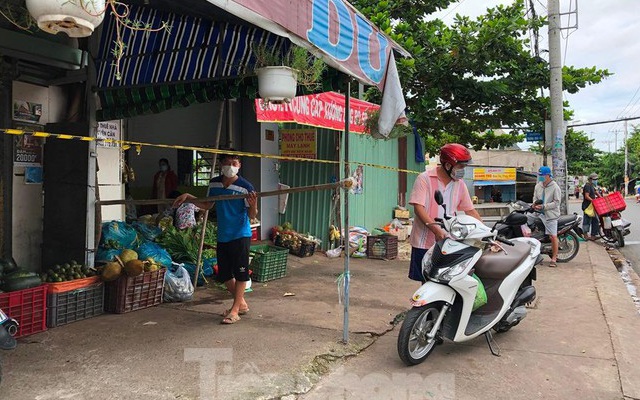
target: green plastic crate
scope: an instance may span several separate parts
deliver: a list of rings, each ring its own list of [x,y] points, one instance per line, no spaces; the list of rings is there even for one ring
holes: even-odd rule
[[[250,265],[250,269],[253,271],[251,277],[252,281],[259,282],[265,282],[281,278],[286,276],[287,261],[288,249],[269,245],[256,245],[250,247],[250,255],[252,258]]]

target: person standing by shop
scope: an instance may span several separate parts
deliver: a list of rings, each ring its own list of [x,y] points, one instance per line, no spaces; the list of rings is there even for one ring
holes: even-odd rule
[[[598,216],[595,213],[595,211],[585,211],[592,203],[595,198],[600,197],[599,191],[597,190],[598,178],[598,173],[591,173],[588,178],[588,182],[583,186],[583,196],[582,209],[584,214],[583,217],[583,232],[585,240],[596,240],[600,229]]]
[[[435,218],[444,218],[444,209],[435,202],[434,193],[438,190],[442,193],[447,213],[450,215],[457,211],[463,211],[467,214],[481,221],[480,216],[474,207],[467,188],[463,180],[465,167],[471,160],[471,154],[467,148],[459,144],[445,144],[440,150],[440,164],[436,167],[420,174],[416,179],[410,197],[409,202],[414,208],[415,217],[410,238],[412,248],[410,265],[408,277],[413,280],[424,282],[424,278],[422,274],[422,260],[428,249],[437,241],[448,237],[448,233],[435,222]]]
[[[159,171],[154,175],[153,184],[152,195],[154,199],[167,199],[171,193],[177,190],[178,184],[178,177],[171,169],[169,162],[166,158],[159,159]],[[171,207],[169,204],[158,204],[157,210],[159,214]]]
[[[534,194],[533,198],[534,202],[533,209],[541,213],[540,218],[545,227],[545,234],[549,235],[552,245],[552,253],[549,267],[557,267],[558,242],[557,231],[558,218],[560,217],[561,189],[559,185],[553,180],[550,167],[546,166],[541,166],[538,172],[538,182],[534,189]]]
[[[228,290],[233,296],[233,302],[232,307],[223,313],[222,324],[233,324],[240,320],[240,315],[244,314],[250,310],[244,298],[244,293],[249,277],[249,255],[251,234],[250,220],[257,216],[257,196],[251,183],[238,174],[241,164],[238,155],[222,154],[219,158],[221,170],[221,175],[211,179],[208,192],[208,197],[225,195],[247,195],[249,197],[215,202],[218,227],[217,259],[218,265],[217,281],[224,282]],[[172,207],[178,208],[188,199],[192,199],[196,197],[186,192],[177,198]],[[201,209],[209,209],[213,206],[214,202],[192,202],[195,206]]]

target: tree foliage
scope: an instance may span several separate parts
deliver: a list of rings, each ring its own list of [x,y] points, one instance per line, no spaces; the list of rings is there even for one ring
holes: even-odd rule
[[[572,176],[578,175],[580,176],[587,175],[596,170],[598,166],[601,152],[593,146],[594,140],[589,138],[585,132],[568,128],[565,138],[565,151],[568,170],[568,174]]]
[[[407,105],[420,133],[426,140],[427,151],[436,149],[439,145],[453,138],[476,149],[510,145],[522,140],[524,128],[542,130],[549,103],[540,94],[541,88],[549,88],[549,62],[532,54],[529,36],[530,29],[540,29],[546,23],[544,17],[527,18],[524,1],[517,0],[508,6],[499,5],[475,19],[457,15],[452,25],[448,26],[440,20],[425,20],[427,15],[450,4],[448,0],[420,1],[401,0],[395,1],[355,0],[354,5],[412,54],[413,60],[399,60],[399,69],[404,90],[407,94]],[[564,67],[563,72],[566,90],[573,93],[587,85],[597,83],[611,74],[607,69]],[[505,127],[514,129],[508,134],[490,136],[486,131]],[[371,90],[367,92],[369,101],[380,101],[380,94]]]

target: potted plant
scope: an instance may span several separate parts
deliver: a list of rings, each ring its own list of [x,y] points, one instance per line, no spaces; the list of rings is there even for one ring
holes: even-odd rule
[[[367,118],[365,121],[365,132],[369,134],[372,138],[377,139],[394,139],[407,136],[412,133],[413,129],[410,125],[396,124],[391,130],[388,136],[386,137],[380,134],[378,127],[380,112],[379,107],[378,109],[372,110],[367,111]]]
[[[256,71],[258,78],[259,95],[268,103],[276,103],[289,102],[296,94],[298,84],[309,90],[317,88],[322,74],[326,68],[326,64],[320,59],[315,57],[304,48],[292,45],[288,52],[283,55],[273,48],[267,48],[264,44],[252,48],[256,61]]]
[[[130,6],[117,0],[25,0],[27,7],[0,7],[0,14],[20,29],[28,30],[36,24],[42,30],[48,33],[55,34],[63,32],[72,37],[83,37],[90,36],[94,30],[102,21],[106,12],[110,12],[115,21],[116,38],[112,52],[116,69],[116,79],[120,80],[122,76],[120,65],[126,46],[122,38],[122,28],[136,31],[155,32],[164,30],[169,33],[171,28],[166,22],[162,22],[160,26],[153,27],[148,23],[138,20],[133,20],[129,18],[131,12]]]

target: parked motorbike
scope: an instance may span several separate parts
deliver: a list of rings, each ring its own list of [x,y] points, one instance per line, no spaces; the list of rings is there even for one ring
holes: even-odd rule
[[[439,241],[427,251],[422,261],[422,272],[426,281],[414,294],[411,301],[412,308],[408,311],[399,332],[397,348],[400,357],[406,365],[415,365],[424,361],[445,338],[454,342],[465,342],[484,334],[492,354],[498,355],[492,335],[492,329],[498,332],[505,332],[518,324],[528,314],[525,305],[535,299],[536,293],[532,281],[536,279],[535,265],[541,261],[539,240],[530,238],[505,239],[478,220],[468,215],[447,216],[442,196],[438,190],[435,194],[435,201],[445,209],[444,220],[436,218],[436,223],[448,232],[450,237]],[[473,277],[474,273],[481,280],[486,292],[488,302],[474,311],[473,307],[479,287],[478,281]],[[504,248],[498,241],[509,246]]]
[[[532,237],[538,239],[542,244],[541,253],[551,256],[552,252],[552,244],[549,236],[545,234],[545,228],[538,212],[534,210],[530,204],[519,200],[508,205],[512,211],[506,218],[497,222],[494,228],[500,236],[510,239],[521,237]],[[579,239],[582,235],[582,217],[575,213],[571,215],[560,216],[558,220],[558,250],[557,261],[565,263],[571,260],[578,254],[579,248]]]
[[[617,243],[618,247],[625,247],[625,241],[624,237],[630,233],[630,222],[622,217],[620,211],[616,211],[603,215],[599,215],[601,235],[606,242],[613,243]]]
[[[17,346],[17,342],[13,336],[10,332],[15,328],[17,333],[17,323],[14,319],[10,318],[0,309],[0,350],[12,350]],[[0,357],[0,385],[2,381],[2,360]]]

